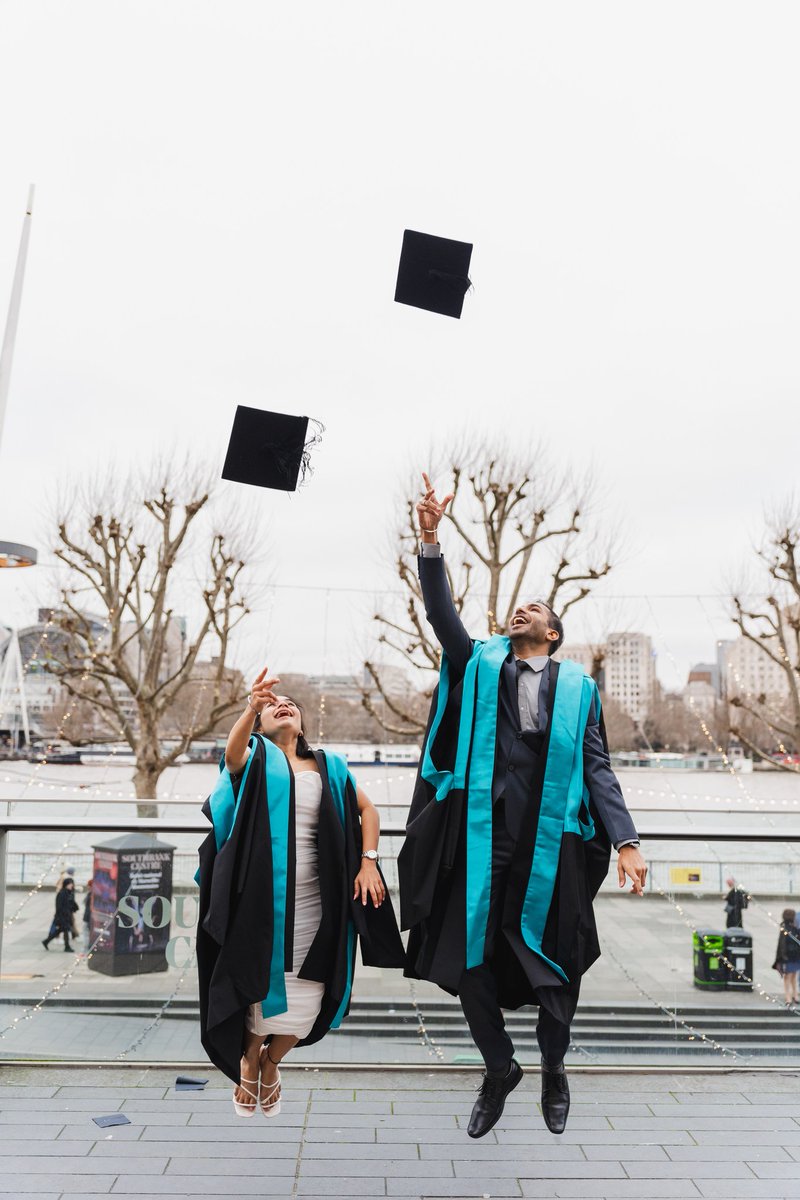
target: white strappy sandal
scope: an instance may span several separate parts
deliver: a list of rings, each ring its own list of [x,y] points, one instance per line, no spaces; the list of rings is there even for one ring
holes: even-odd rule
[[[278,1115],[281,1110],[281,1076],[279,1070],[274,1084],[268,1086],[264,1085],[259,1081],[259,1103],[264,1116],[269,1119]],[[266,1053],[269,1058],[268,1045],[263,1045],[260,1054]],[[275,1066],[274,1060],[270,1060]]]
[[[247,1094],[252,1099],[252,1103],[243,1103],[237,1102],[235,1098],[237,1089],[234,1087],[233,1096],[233,1105],[236,1116],[244,1118],[249,1118],[254,1116],[259,1102],[260,1092],[260,1078],[255,1080],[247,1079],[240,1075],[240,1081],[239,1088]],[[256,1086],[256,1092],[251,1091],[249,1087],[244,1085],[249,1084]]]

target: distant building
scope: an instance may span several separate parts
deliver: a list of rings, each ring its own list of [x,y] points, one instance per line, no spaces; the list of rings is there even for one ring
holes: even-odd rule
[[[605,648],[604,691],[607,696],[617,701],[623,710],[636,722],[644,721],[653,703],[656,691],[655,654],[650,636],[635,632],[618,632],[609,635]]]
[[[707,684],[712,688],[718,697],[721,693],[721,677],[719,663],[698,663],[691,667],[688,678],[687,685],[696,684]]]
[[[710,718],[714,716],[719,699],[717,688],[712,683],[709,678],[696,675],[690,671],[689,681],[683,691],[683,699],[693,712],[705,718]]]
[[[605,646],[593,644],[574,644],[566,641],[564,645],[554,656],[557,661],[568,659],[580,663],[587,675],[593,675],[597,660],[604,664],[605,652]],[[599,689],[604,691],[604,666],[601,666],[597,681]]]
[[[789,695],[789,686],[784,669],[758,644],[747,638],[740,637],[727,642],[719,643],[722,671],[722,691],[726,698],[737,696],[765,697],[781,700]],[[776,638],[764,639],[764,645],[775,652],[780,653]]]
[[[65,662],[81,664],[88,652],[81,635],[84,631],[76,621],[75,633],[59,628],[60,622],[71,620],[70,615],[62,609],[39,609],[37,622],[18,631],[24,695],[32,739],[42,735],[52,735],[53,730],[61,727],[67,712],[72,712],[73,734],[86,738],[108,736],[108,724],[89,704],[79,708],[57,676],[59,665]],[[169,622],[156,669],[158,681],[162,682],[177,673],[185,652],[186,625],[184,617],[173,617]],[[140,677],[149,669],[150,642],[146,636],[137,636],[135,623],[127,622],[121,626],[122,639],[130,641],[125,653],[126,662],[134,675]],[[0,713],[0,736],[20,726],[22,699],[18,688],[11,692],[3,706],[7,711]],[[122,682],[112,678],[109,684],[127,720],[135,724],[138,718],[135,700]],[[192,681],[204,686],[202,694],[208,706],[212,693],[207,686],[216,676],[216,661],[198,660],[192,672]],[[89,614],[83,614],[95,646],[101,650],[109,644],[108,624]],[[0,626],[0,665],[10,642],[9,632]],[[225,677],[238,683],[239,673],[231,668],[225,672]],[[185,714],[175,711],[176,721]],[[196,700],[191,700],[191,708],[198,706]]]
[[[309,687],[331,699],[337,699],[341,701],[356,702],[360,703],[362,694],[358,678],[352,675],[314,675],[296,676]]]
[[[417,688],[412,682],[406,669],[400,666],[380,663],[373,664],[378,671],[383,689],[387,696],[401,698],[412,692],[416,692]],[[363,679],[365,686],[370,686],[371,680],[365,668]]]
[[[36,622],[17,631],[21,677],[7,691],[0,705],[0,735],[16,745],[20,744],[19,732],[23,725],[23,697],[32,739],[53,723],[53,714],[63,710],[69,699],[67,691],[50,671],[50,666],[65,655],[71,636],[55,628],[56,613],[51,609],[39,609]],[[12,645],[12,632],[5,628],[0,631],[0,664],[4,663],[5,657]],[[93,630],[96,634],[102,628],[93,618],[89,618]]]

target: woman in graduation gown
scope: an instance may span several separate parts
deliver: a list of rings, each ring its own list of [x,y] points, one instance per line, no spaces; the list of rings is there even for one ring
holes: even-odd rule
[[[379,823],[377,811],[350,775],[343,757],[309,748],[304,735],[301,708],[289,697],[274,693],[279,679],[268,679],[265,668],[254,683],[245,711],[230,731],[219,780],[203,810],[214,826],[200,848],[200,908],[197,941],[202,1043],[212,1062],[234,1081],[234,1108],[239,1116],[252,1116],[259,1105],[266,1116],[278,1115],[281,1089],[279,1064],[294,1046],[316,1043],[348,1013],[358,937],[364,965],[397,967],[403,964],[403,946],[377,858]]]

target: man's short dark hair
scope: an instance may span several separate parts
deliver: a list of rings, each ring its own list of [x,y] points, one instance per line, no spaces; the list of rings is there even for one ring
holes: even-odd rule
[[[550,627],[558,633],[558,639],[549,643],[548,654],[551,656],[560,648],[564,640],[564,632],[563,625],[560,619],[549,604],[542,602],[543,606],[548,610]]]

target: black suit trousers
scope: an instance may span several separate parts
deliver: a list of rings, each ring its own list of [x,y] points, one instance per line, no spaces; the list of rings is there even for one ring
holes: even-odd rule
[[[499,933],[509,869],[516,841],[508,831],[505,816],[505,800],[501,797],[493,805],[492,884],[484,961],[481,965],[464,971],[459,986],[459,999],[473,1039],[483,1058],[488,1072],[499,1072],[506,1069],[514,1053],[513,1043],[507,1031],[497,996],[497,983],[491,963],[494,942]],[[536,1032],[542,1058],[553,1067],[563,1060],[570,1042],[570,1026],[558,1021],[547,1010],[540,1010]]]

